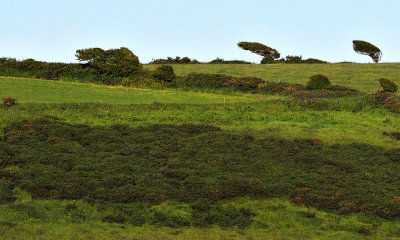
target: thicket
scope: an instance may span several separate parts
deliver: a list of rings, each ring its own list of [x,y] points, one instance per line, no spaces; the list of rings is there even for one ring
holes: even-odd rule
[[[171,84],[170,87],[174,87],[186,89],[199,89],[210,90],[219,89],[257,93],[264,94],[262,93],[275,94],[285,94],[293,96],[299,99],[330,98],[336,98],[340,97],[362,95],[363,93],[355,89],[334,85],[328,85],[322,80],[323,83],[320,83],[320,80],[316,80],[318,84],[314,86],[314,80],[312,81],[313,85],[311,87],[317,86],[319,89],[311,89],[307,86],[300,84],[292,84],[285,82],[274,82],[266,81],[262,79],[254,77],[236,77],[220,74],[212,74],[193,73],[182,77],[177,77],[176,81]]]
[[[293,56],[289,55],[285,57],[287,58],[282,58],[274,60],[266,58],[262,59],[261,64],[303,64],[325,64],[329,62],[313,58],[306,59],[302,59],[302,56]]]
[[[121,84],[123,80],[128,78],[133,79],[140,79],[148,73],[143,70],[137,56],[128,49],[124,48],[105,50],[98,48],[90,48],[88,49],[81,49],[76,51],[76,57],[82,63],[78,64],[70,63],[50,63],[28,59],[20,61],[10,58],[0,58],[0,75],[8,76],[42,78],[50,80],[57,80],[64,78],[77,79],[83,81],[96,82],[104,84],[115,85]]]
[[[161,82],[163,86],[167,84],[172,83],[176,78],[176,76],[172,67],[168,65],[162,65],[158,67],[157,68],[157,69],[153,71],[152,75],[154,79],[158,82]]]
[[[291,141],[271,138],[255,140],[252,136],[225,132],[216,127],[205,125],[156,125],[145,127],[132,128],[122,125],[103,127],[91,127],[84,125],[72,125],[43,118],[13,124],[4,130],[5,135],[0,156],[3,161],[0,173],[3,179],[30,192],[34,198],[81,199],[92,202],[108,202],[119,203],[142,202],[152,204],[169,200],[173,200],[195,204],[198,199],[203,199],[206,203],[196,207],[207,213],[207,203],[219,200],[245,196],[252,197],[290,197],[293,202],[344,214],[358,212],[363,212],[391,219],[400,217],[400,192],[395,191],[400,183],[400,153],[398,149],[389,150],[365,144],[336,145],[328,146],[316,139],[299,139]],[[198,218],[201,225],[202,214],[198,214]],[[232,209],[233,215],[237,215],[237,211]]]
[[[209,62],[209,64],[252,64],[251,62],[240,60],[225,60],[221,58],[217,58]]]
[[[148,64],[196,64],[200,63],[199,61],[195,59],[191,59],[188,57],[184,57],[182,58],[178,56],[174,57],[176,58],[169,57],[166,59],[154,59]]]

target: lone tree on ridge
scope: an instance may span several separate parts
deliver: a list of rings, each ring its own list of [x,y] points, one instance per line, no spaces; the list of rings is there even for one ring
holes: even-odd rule
[[[372,44],[368,42],[359,40],[353,40],[353,47],[354,51],[360,54],[366,55],[370,56],[375,63],[377,63],[381,60],[382,56],[382,53],[380,49]]]
[[[237,45],[241,48],[245,50],[251,51],[251,52],[259,55],[263,57],[268,60],[272,61],[279,58],[280,57],[280,53],[277,50],[260,43],[256,42],[239,42]]]

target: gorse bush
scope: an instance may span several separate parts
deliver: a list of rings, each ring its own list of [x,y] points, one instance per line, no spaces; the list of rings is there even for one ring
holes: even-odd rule
[[[324,75],[320,74],[318,74],[310,77],[310,79],[307,83],[307,89],[314,90],[319,89],[323,89],[330,85],[331,85],[331,83],[328,78]]]
[[[384,92],[397,92],[398,88],[398,86],[392,81],[388,79],[382,78],[378,80],[380,84],[383,89]]]
[[[399,194],[393,191],[400,183],[399,150],[389,150],[365,144],[338,145],[328,146],[319,141],[303,139],[290,141],[279,139],[256,139],[248,135],[225,132],[216,127],[205,125],[156,125],[145,127],[132,128],[122,125],[103,127],[91,127],[83,125],[72,125],[43,118],[16,123],[6,128],[0,158],[4,161],[1,170],[1,178],[28,191],[34,198],[81,199],[92,202],[130,203],[139,201],[152,204],[170,200],[193,203],[202,198],[205,203],[238,197],[290,197],[294,202],[341,213],[364,212],[388,218],[400,218],[400,203],[396,200]],[[236,219],[233,224],[246,225],[251,214],[245,210],[213,210],[201,204],[195,204],[193,217],[199,225],[212,216],[214,211],[220,212],[218,219]],[[103,221],[127,221],[128,214],[111,213]],[[165,213],[157,215],[157,219],[172,220]],[[186,224],[187,220],[177,217],[172,222]]]

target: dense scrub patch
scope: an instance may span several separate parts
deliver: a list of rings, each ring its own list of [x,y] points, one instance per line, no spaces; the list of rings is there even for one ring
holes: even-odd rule
[[[6,128],[2,151],[0,157],[3,161],[1,176],[16,185],[30,192],[34,198],[79,199],[95,202],[105,202],[124,203],[140,201],[147,203],[158,203],[168,200],[174,200],[193,203],[200,199],[212,201],[242,196],[257,197],[290,197],[294,202],[342,213],[365,212],[388,218],[400,218],[400,193],[398,187],[400,183],[400,152],[397,148],[390,151],[364,144],[326,146],[319,140],[300,140],[289,141],[278,139],[255,139],[248,135],[227,133],[215,127],[206,125],[155,125],[147,127],[130,128],[123,125],[117,125],[110,127],[91,127],[83,125],[72,125],[43,118],[14,124]]]
[[[253,93],[284,94],[291,95],[299,99],[330,98],[336,98],[340,97],[362,95],[363,93],[357,90],[341,86],[331,85],[328,79],[322,75],[316,75],[312,77],[310,83],[306,86],[299,84],[293,84],[285,82],[274,82],[266,81],[262,79],[254,77],[236,77],[220,74],[191,73],[183,77],[178,77],[174,83],[170,85],[170,87],[202,89],[229,89],[239,91],[251,92]]]

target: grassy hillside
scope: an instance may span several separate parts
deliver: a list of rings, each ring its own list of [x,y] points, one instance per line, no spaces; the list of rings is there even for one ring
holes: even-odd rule
[[[13,96],[20,102],[14,107],[0,106],[0,128],[4,130],[0,144],[0,202],[9,202],[0,204],[0,239],[267,239],[400,239],[399,221],[400,207],[398,183],[398,150],[400,141],[387,136],[382,132],[396,132],[400,123],[399,115],[372,104],[366,95],[328,99],[300,100],[289,96],[234,93],[227,94],[123,88],[68,82],[0,77],[0,97]],[[198,72],[220,69],[239,70],[234,65],[198,65]],[[265,66],[239,65],[250,75],[262,74],[251,67],[261,68]],[[182,69],[195,69],[193,65],[176,65],[178,73],[183,74]],[[399,73],[392,69],[397,66],[388,64],[391,77]],[[379,69],[387,64],[358,65],[358,67],[374,66]],[[370,76],[368,81],[372,84],[375,80]]]
[[[224,74],[241,77],[246,76],[253,76],[274,82],[281,81],[304,84],[309,80],[310,76],[317,74],[323,74],[329,77],[332,84],[341,85],[368,92],[376,92],[379,88],[379,84],[376,79],[383,78],[388,78],[400,85],[400,63],[368,64],[341,63],[335,64],[266,64],[262,65],[258,64],[177,64],[173,65],[175,72],[179,75],[186,75],[192,72],[205,73],[213,73]],[[158,65],[146,65],[145,67],[150,70],[155,69]]]
[[[204,93],[195,93],[175,91],[169,91],[138,89],[106,86],[102,85],[55,81],[32,79],[26,79],[7,77],[0,77],[0,96],[12,96],[17,99],[22,103],[93,103],[116,104],[147,104],[156,102],[165,103],[194,103],[198,104],[215,103],[223,103],[225,98],[227,102],[239,102],[254,101],[254,97],[249,95],[233,96]]]

